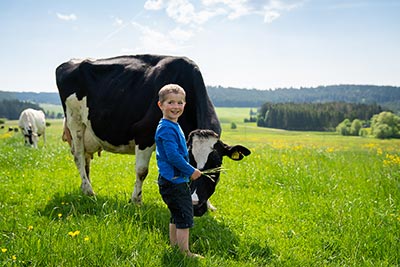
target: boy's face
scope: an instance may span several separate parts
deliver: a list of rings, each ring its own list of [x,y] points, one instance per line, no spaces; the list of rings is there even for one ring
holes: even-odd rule
[[[181,116],[184,110],[185,104],[185,99],[183,94],[181,94],[169,93],[168,95],[167,93],[165,100],[161,103],[159,100],[158,104],[163,114],[163,118],[175,122],[177,122],[179,117]]]

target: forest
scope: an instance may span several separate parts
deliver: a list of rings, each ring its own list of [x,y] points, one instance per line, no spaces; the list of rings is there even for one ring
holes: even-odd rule
[[[32,108],[37,110],[41,109],[39,105],[35,103],[22,101],[15,99],[7,100],[9,99],[3,99],[1,100],[0,101],[0,118],[6,118],[10,120],[15,120],[19,119],[20,113],[24,110],[28,108]]]
[[[345,119],[353,120],[358,119],[364,121],[366,125],[373,115],[378,114],[383,111],[381,107],[375,104],[359,104],[340,102],[331,102],[327,103],[265,103],[259,110],[259,114],[257,120],[257,126],[262,127],[275,128],[289,130],[314,131],[334,131],[337,125]]]
[[[400,113],[400,87],[368,85],[333,85],[329,86],[321,86],[313,88],[286,88],[271,90],[243,89],[208,86],[208,93],[215,106],[220,107],[261,107],[265,102],[276,103],[285,103],[289,102],[296,103],[313,103],[340,102],[370,104],[377,104],[394,112]]]
[[[331,85],[329,86],[320,86],[312,88],[300,87],[302,88],[280,88],[273,90],[244,89],[218,86],[207,86],[208,93],[213,103],[217,107],[250,107],[260,111],[260,116],[259,126],[270,125],[276,125],[272,120],[275,116],[283,116],[281,111],[275,114],[276,110],[272,111],[268,114],[269,118],[265,118],[265,107],[271,107],[272,102],[276,104],[280,103],[285,105],[273,105],[274,110],[280,107],[289,108],[286,120],[300,115],[301,118],[307,116],[314,122],[306,128],[319,129],[331,129],[335,123],[339,123],[342,116],[348,116],[345,109],[350,107],[343,103],[348,103],[357,104],[350,108],[353,115],[355,109],[360,108],[364,111],[365,105],[372,105],[373,109],[379,108],[383,110],[391,111],[396,114],[400,114],[400,87],[388,86],[364,85]],[[0,91],[0,118],[14,119],[18,117],[20,113],[24,108],[46,103],[56,105],[61,105],[58,93],[11,92],[7,91]],[[292,105],[295,103],[301,104],[312,103],[316,104],[329,103],[337,103],[335,104],[328,104],[342,110],[336,110],[334,115],[323,113],[316,115],[320,110],[309,110],[305,114],[297,115],[300,111],[308,108],[313,109],[312,105]],[[286,121],[283,124],[284,129],[298,129],[300,121],[294,122],[289,126]],[[319,120],[325,121],[318,128],[313,124]],[[369,113],[365,113],[362,117],[369,116]],[[323,109],[321,105],[316,105],[319,109]],[[327,123],[326,120],[331,120],[331,123]],[[292,109],[301,108],[296,111]],[[12,105],[10,100],[14,101]]]

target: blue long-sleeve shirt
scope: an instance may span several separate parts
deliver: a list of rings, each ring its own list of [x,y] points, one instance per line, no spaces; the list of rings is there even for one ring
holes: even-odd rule
[[[173,183],[178,183],[189,182],[191,176],[195,169],[194,167],[189,164],[189,157],[184,134],[179,124],[166,119],[161,119],[158,125],[155,136],[156,148],[156,155],[157,163],[160,175]]]

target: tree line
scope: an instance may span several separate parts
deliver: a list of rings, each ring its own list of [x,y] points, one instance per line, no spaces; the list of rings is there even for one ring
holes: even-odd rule
[[[378,104],[366,104],[339,102],[319,103],[272,103],[268,102],[263,104],[259,110],[257,120],[257,126],[290,130],[315,131],[335,131],[336,127],[345,119],[349,119],[351,120],[358,119],[368,121],[373,115],[378,114],[384,110]]]
[[[0,118],[4,118],[10,120],[18,120],[20,115],[22,111],[28,108],[32,108],[37,110],[41,110],[45,113],[46,117],[46,118],[55,119],[60,119],[64,117],[63,113],[57,113],[53,111],[46,111],[37,104],[35,103],[23,101],[20,101],[16,99],[7,100],[9,99],[2,99],[4,100],[0,100]]]
[[[393,138],[400,138],[400,117],[392,113],[393,112],[384,111],[374,115],[370,120],[370,134],[375,137],[380,139]],[[336,128],[336,132],[342,135],[347,136],[364,136],[368,135],[368,131],[363,127],[363,121],[356,119],[352,121],[347,118],[339,124]]]
[[[236,88],[217,86],[207,86],[207,90],[211,100],[216,107],[259,107],[267,102],[276,103],[283,103],[287,102],[300,103],[315,103],[340,102],[370,104],[379,104],[382,108],[391,110],[396,113],[400,114],[400,87],[390,86],[364,85],[330,85],[328,86],[289,88],[281,88],[265,90]],[[47,103],[57,105],[61,105],[59,94],[55,92],[51,93],[15,92],[0,91],[0,100],[5,99],[15,99],[37,103]]]
[[[329,86],[320,86],[313,88],[302,87],[300,88],[280,88],[273,90],[243,89],[233,88],[227,88],[219,86],[208,86],[207,89],[210,97],[215,106],[220,107],[259,107],[267,102],[274,103],[285,103],[289,102],[296,103],[317,103],[340,102],[370,104],[376,104],[385,109],[391,110],[395,113],[400,113],[400,87],[388,86],[364,85],[331,85]]]
[[[8,99],[2,99],[4,100],[0,100],[0,118],[5,118],[11,120],[18,120],[20,115],[22,111],[28,108],[32,108],[38,110],[43,110],[40,106],[34,103],[30,102],[26,102],[20,101],[16,99],[6,100]]]

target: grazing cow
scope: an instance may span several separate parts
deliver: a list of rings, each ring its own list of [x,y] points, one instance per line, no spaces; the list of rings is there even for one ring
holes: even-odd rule
[[[250,151],[246,148],[240,145],[230,146],[221,141],[216,133],[211,130],[202,130],[198,129],[191,132],[187,142],[189,152],[189,156],[191,164],[199,169],[205,171],[210,170],[210,172],[204,174],[196,180],[192,181],[190,185],[195,216],[201,216],[206,212],[208,208],[215,209],[208,200],[209,198],[214,192],[219,179],[223,155],[237,161],[250,154]]]
[[[90,163],[94,153],[104,150],[115,153],[136,154],[136,180],[131,201],[141,204],[142,198],[142,184],[148,173],[148,167],[151,155],[155,148],[154,135],[162,113],[157,105],[159,89],[165,85],[171,83],[177,84],[185,88],[187,104],[183,115],[178,119],[187,139],[190,132],[196,129],[206,129],[214,131],[219,136],[221,132],[221,127],[213,106],[208,96],[202,76],[196,64],[185,57],[178,57],[154,55],[136,55],[94,60],[72,60],[62,64],[56,69],[56,76],[57,84],[66,119],[64,126],[63,139],[70,143],[73,156],[82,180],[81,188],[84,194],[90,195],[94,194],[89,176]],[[204,152],[203,150],[193,151],[193,159],[197,160],[196,152]],[[251,153],[246,149],[244,155]]]
[[[29,108],[23,111],[20,115],[19,120],[19,128],[20,128],[25,140],[25,144],[37,148],[38,140],[39,136],[43,135],[43,140],[45,144],[45,127],[46,129],[45,115],[43,111]]]

